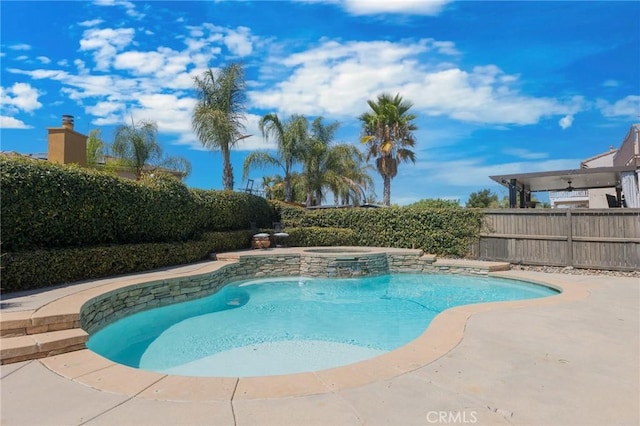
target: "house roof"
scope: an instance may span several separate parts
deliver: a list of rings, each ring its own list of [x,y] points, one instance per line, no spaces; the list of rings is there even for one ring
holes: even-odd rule
[[[619,186],[620,182],[620,172],[633,171],[637,169],[633,166],[624,166],[622,167],[605,167],[554,171],[490,176],[491,179],[504,186],[508,187],[512,179],[515,179],[518,189],[525,188],[531,192],[567,190],[569,186],[573,189],[607,188]]]
[[[581,168],[587,168],[589,167],[588,163],[601,158],[609,156],[613,156],[620,150],[616,149],[615,149],[611,146],[609,150],[609,151],[604,152],[588,158],[580,162]]]

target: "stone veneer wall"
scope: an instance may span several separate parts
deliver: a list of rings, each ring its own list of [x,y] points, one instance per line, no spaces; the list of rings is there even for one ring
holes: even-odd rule
[[[238,263],[226,265],[215,271],[204,274],[159,280],[125,287],[102,294],[88,301],[82,306],[80,314],[80,323],[83,329],[90,334],[94,333],[109,324],[122,318],[145,310],[209,296],[219,290],[228,283],[254,277],[275,276],[290,276],[299,275],[299,255],[289,255],[287,256],[261,257],[242,257]]]
[[[208,296],[216,292],[230,282],[259,277],[297,276],[316,277],[356,277],[382,275],[388,273],[436,273],[441,272],[452,273],[487,274],[487,269],[463,267],[434,265],[435,256],[415,253],[357,253],[331,256],[290,254],[261,256],[241,256],[237,263],[226,265],[215,271],[204,274],[160,280],[124,287],[98,296],[86,302],[80,311],[80,324],[89,334],[94,333],[108,324],[131,314],[154,308]]]
[[[389,270],[387,255],[383,253],[375,254],[340,255],[324,256],[312,255],[306,256],[304,255],[300,257],[300,267],[299,271],[301,276],[316,277],[345,278],[371,276],[386,274]]]
[[[389,269],[389,273],[419,273],[434,272],[435,270],[433,264],[437,258],[433,255],[402,254],[387,254]]]

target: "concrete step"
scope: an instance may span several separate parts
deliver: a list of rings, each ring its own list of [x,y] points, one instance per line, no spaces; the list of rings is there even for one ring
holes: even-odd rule
[[[28,360],[37,359],[83,349],[88,338],[88,334],[83,330],[79,328],[71,329],[34,334],[10,337],[4,337],[0,338],[0,364],[8,364]]]
[[[13,337],[29,335],[69,329],[80,328],[79,314],[75,313],[49,313],[45,308],[37,311],[19,311],[2,313],[0,317],[0,337]]]

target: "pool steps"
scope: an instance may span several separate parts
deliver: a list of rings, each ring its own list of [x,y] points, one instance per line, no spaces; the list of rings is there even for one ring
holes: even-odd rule
[[[86,299],[81,293],[101,294],[107,289],[96,288],[91,290],[77,293],[44,306],[37,310],[5,312],[0,316],[0,364],[8,364],[28,360],[41,358],[83,349],[89,335],[81,328],[80,315],[80,308]],[[433,272],[452,273],[464,273],[472,275],[485,275],[492,272],[510,270],[510,264],[503,262],[488,262],[459,259],[437,259],[431,255],[420,254],[421,261],[432,268]],[[273,253],[262,251],[258,252],[237,252],[218,255],[218,260],[210,263],[242,262],[243,258]],[[404,273],[421,271],[405,269],[399,263],[393,272]],[[155,280],[144,278],[145,274],[141,274],[140,279],[135,279],[139,284]],[[332,257],[344,260],[349,254],[338,254],[334,253]],[[217,270],[220,266],[210,268]]]

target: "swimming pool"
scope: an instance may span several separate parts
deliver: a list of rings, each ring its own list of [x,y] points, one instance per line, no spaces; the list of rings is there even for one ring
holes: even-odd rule
[[[140,312],[115,322],[90,336],[87,347],[112,361],[141,369],[178,375],[232,377],[264,376],[321,370],[362,361],[401,347],[421,335],[435,316],[447,308],[474,303],[528,299],[555,295],[558,291],[545,287],[502,278],[430,274],[393,274],[359,279],[285,278],[240,281],[227,285],[213,295],[200,299]]]

